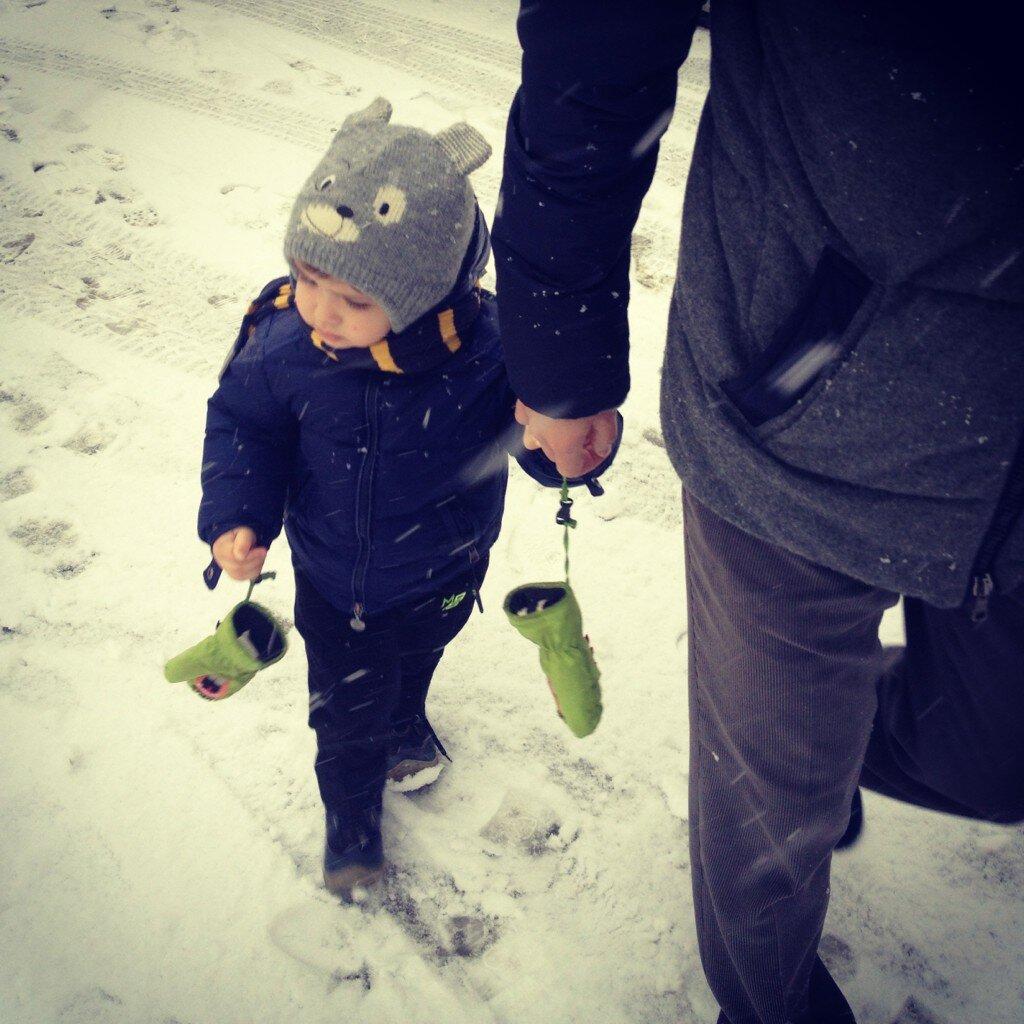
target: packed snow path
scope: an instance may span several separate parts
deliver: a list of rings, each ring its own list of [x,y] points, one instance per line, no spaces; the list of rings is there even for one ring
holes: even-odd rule
[[[554,499],[516,471],[479,616],[444,658],[432,698],[432,719],[456,762],[428,792],[387,796],[385,831],[390,868],[381,894],[360,909],[335,905],[320,888],[321,814],[314,779],[301,645],[229,703],[207,705],[161,679],[164,658],[206,634],[240,592],[227,580],[211,595],[199,580],[206,554],[193,532],[204,403],[247,300],[280,269],[280,240],[293,195],[344,116],[384,93],[401,119],[436,130],[466,118],[488,135],[496,154],[474,179],[488,216],[496,203],[504,119],[519,69],[513,3],[502,0],[76,2],[0,0],[0,389],[2,556],[0,675],[0,864],[0,1020],[14,1024],[263,1024],[328,1021],[533,1024],[710,1024],[716,1013],[695,953],[686,844],[685,616],[677,482],[665,459],[657,422],[657,379],[686,169],[708,72],[709,42],[702,32],[680,77],[679,104],[634,241],[634,390],[625,411],[629,430],[604,499],[579,502],[573,574],[603,672],[606,718],[593,738],[577,742],[557,720],[531,647],[512,633],[497,610],[508,587],[561,572]],[[1024,1017],[1024,834],[920,813],[868,796],[865,840],[834,864],[833,902],[822,950],[865,1023],[1016,1024]],[[283,572],[259,597],[288,618],[292,593],[283,541],[267,563]]]

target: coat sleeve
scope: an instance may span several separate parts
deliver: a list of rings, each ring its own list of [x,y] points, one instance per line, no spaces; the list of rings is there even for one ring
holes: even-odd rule
[[[621,405],[629,389],[627,314],[631,233],[655,168],[659,138],[667,127],[674,107],[678,69],[687,54],[700,7],[698,0],[639,0],[626,4],[595,4],[590,0],[523,0],[517,25],[523,50],[522,81],[511,108],[507,126],[503,178],[493,234],[499,308],[509,375],[514,391],[529,407],[554,417],[581,417]]]
[[[226,531],[242,525],[253,527],[260,545],[267,546],[280,534],[297,439],[297,422],[285,402],[278,399],[271,389],[263,352],[256,334],[226,366],[215,394],[209,399],[201,476],[203,494],[199,512],[198,529],[200,537],[209,544]]]

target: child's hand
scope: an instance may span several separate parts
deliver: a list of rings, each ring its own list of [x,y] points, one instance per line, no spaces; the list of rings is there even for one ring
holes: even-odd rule
[[[234,580],[251,580],[260,574],[268,551],[267,547],[256,547],[256,534],[250,527],[241,526],[222,534],[213,542],[212,551],[214,560]]]

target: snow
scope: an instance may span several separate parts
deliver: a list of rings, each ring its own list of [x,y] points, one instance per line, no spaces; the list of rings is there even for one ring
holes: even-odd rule
[[[499,608],[512,585],[561,576],[561,535],[552,522],[558,498],[514,472],[504,527],[483,592],[484,607],[442,661],[431,700],[431,718],[454,760],[427,790],[386,794],[385,844],[391,866],[382,891],[349,908],[327,899],[319,878],[322,833],[301,644],[229,701],[208,703],[162,680],[163,660],[199,639],[242,593],[227,577],[212,595],[199,578],[209,556],[194,536],[204,404],[246,304],[281,268],[280,243],[292,197],[345,115],[384,93],[401,119],[436,131],[465,118],[485,134],[497,154],[473,177],[485,211],[495,208],[505,113],[516,83],[515,5],[503,2],[137,0],[115,3],[1,0],[0,18],[2,377],[0,381],[0,603],[0,862],[0,1020],[28,1024],[231,1024],[328,1021],[547,1024],[696,1024],[716,1019],[695,948],[686,841],[685,617],[678,489],[657,424],[657,382],[684,180],[708,70],[708,39],[698,35],[635,239],[633,382],[626,439],[603,498],[574,505],[573,579],[603,674],[605,718],[594,736],[578,742],[558,720],[533,647],[514,635]],[[932,815],[867,795],[864,841],[837,861],[823,950],[864,1024],[889,1024],[910,997],[905,1019],[1012,1024],[1024,1017],[1024,833]],[[288,621],[293,593],[282,541],[267,559],[279,579],[261,585],[259,599]]]

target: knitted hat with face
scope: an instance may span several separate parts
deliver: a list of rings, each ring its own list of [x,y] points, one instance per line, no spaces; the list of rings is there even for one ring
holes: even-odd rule
[[[284,250],[289,263],[299,260],[328,275],[342,279],[376,300],[388,316],[394,333],[399,333],[447,296],[455,282],[475,224],[476,200],[467,175],[485,162],[492,151],[483,136],[467,123],[458,123],[434,135],[413,127],[391,124],[392,105],[379,96],[365,109],[349,116],[298,196],[287,229]]]

